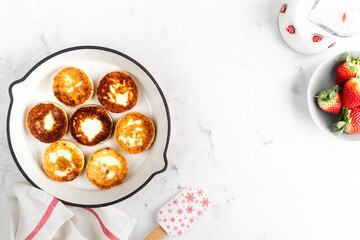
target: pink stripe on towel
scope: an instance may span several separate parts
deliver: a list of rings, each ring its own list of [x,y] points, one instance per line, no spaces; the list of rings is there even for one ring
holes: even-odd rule
[[[34,229],[25,239],[26,240],[30,240],[34,238],[34,237],[41,229],[47,221],[51,215],[58,202],[59,202],[58,199],[54,198],[53,199],[47,209],[45,213],[38,224],[37,225]]]
[[[89,208],[83,208],[85,209],[92,213],[95,216],[99,223],[101,227],[104,234],[111,240],[121,240],[118,238],[107,229],[98,215],[93,209]]]

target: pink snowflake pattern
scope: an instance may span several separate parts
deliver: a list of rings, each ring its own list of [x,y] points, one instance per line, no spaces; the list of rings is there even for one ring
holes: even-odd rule
[[[167,231],[169,235],[183,235],[185,231],[203,215],[206,214],[205,213],[212,204],[206,193],[200,188],[190,188],[186,188],[170,201],[158,212],[158,219],[159,225],[163,227]]]
[[[179,208],[177,211],[177,212],[180,216],[183,212],[183,210]]]
[[[195,198],[194,199],[193,193],[189,194],[191,193],[187,193],[187,196],[185,197],[187,200],[187,202],[193,202]]]
[[[209,206],[210,202],[208,198],[203,198],[203,200],[201,202],[203,206],[204,208],[204,206],[207,207]]]
[[[186,210],[188,214],[192,214],[194,210],[193,206],[188,206]]]

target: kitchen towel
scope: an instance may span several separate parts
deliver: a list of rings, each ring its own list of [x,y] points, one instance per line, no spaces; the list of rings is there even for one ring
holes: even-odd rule
[[[24,239],[28,240],[33,239],[39,239],[43,240],[50,239],[60,240],[107,239],[117,239],[126,240],[130,235],[136,223],[136,219],[127,215],[113,207],[93,208],[82,208],[66,206],[62,202],[43,191],[36,188],[26,183],[17,183],[12,186],[12,194],[7,202],[7,206],[0,206],[0,239],[13,240]]]

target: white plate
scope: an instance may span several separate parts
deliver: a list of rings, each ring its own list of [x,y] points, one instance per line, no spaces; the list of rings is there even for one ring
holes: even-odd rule
[[[147,70],[133,59],[121,53],[111,49],[93,46],[82,46],[63,50],[53,54],[38,63],[21,79],[12,83],[9,88],[10,97],[11,99],[8,113],[7,130],[9,146],[14,159],[19,169],[27,180],[35,186],[47,192],[67,204],[84,207],[98,207],[112,204],[123,200],[133,195],[146,185],[155,175],[164,171],[167,166],[166,153],[170,135],[170,121],[169,112],[165,98],[159,86]],[[87,163],[90,156],[95,150],[106,147],[112,147],[120,151],[127,159],[129,168],[127,178],[119,185],[107,190],[100,190],[93,186],[87,178],[85,171],[86,164],[81,175],[72,182],[57,182],[49,179],[43,170],[42,163],[42,157],[45,150],[49,145],[40,142],[29,133],[26,126],[26,116],[29,109],[38,103],[48,101],[57,103],[63,107],[70,117],[77,108],[69,108],[60,103],[54,96],[52,92],[52,81],[56,73],[67,66],[72,66],[80,68],[90,75],[96,88],[101,78],[106,74],[113,71],[122,71],[131,75],[137,83],[139,91],[139,97],[136,106],[129,111],[121,114],[111,113],[115,125],[121,117],[130,112],[140,112],[150,117],[154,123],[156,132],[154,141],[150,148],[143,153],[135,155],[127,154],[118,147],[113,134],[109,140],[99,145],[90,147],[79,144],[72,138],[69,132],[62,138],[75,142],[83,152]],[[100,105],[95,94],[87,104],[95,104]]]
[[[335,81],[336,75],[336,70],[340,63],[341,62],[335,61],[338,59],[345,59],[349,52],[345,52],[332,57],[324,62],[316,69],[311,78],[309,84],[307,94],[308,107],[311,115],[313,119],[319,128],[327,135],[332,138],[337,140],[350,141],[360,141],[360,133],[356,134],[350,134],[344,133],[340,135],[330,132],[334,128],[333,124],[339,121],[339,117],[334,114],[327,113],[319,108],[316,102],[315,96],[321,91],[327,90],[336,85]],[[360,56],[360,52],[351,51],[354,58]]]

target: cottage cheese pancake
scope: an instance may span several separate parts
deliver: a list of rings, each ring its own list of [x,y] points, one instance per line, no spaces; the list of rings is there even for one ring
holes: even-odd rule
[[[136,154],[141,153],[148,149],[153,141],[155,134],[155,130],[154,125],[150,118],[140,113],[130,113],[125,116],[117,123],[115,131],[115,137],[116,141],[120,148],[127,152],[131,154]]]
[[[78,177],[83,170],[84,162],[84,158],[83,154],[79,148],[74,144],[68,141],[61,140],[51,144],[46,150],[43,157],[43,166],[44,170],[48,177],[56,181],[64,182],[65,181],[71,181]]]
[[[89,105],[80,108],[74,112],[70,120],[70,130],[71,134],[76,141],[81,144],[89,146],[93,146],[101,143],[107,140],[111,135],[113,126],[113,122],[111,116],[102,108],[98,106],[94,105]]]
[[[138,89],[135,80],[129,75],[125,73],[121,72],[111,72],[104,76],[101,80],[98,86],[97,91],[97,96],[99,101],[104,108],[112,112],[117,113],[121,113],[129,110],[135,106],[137,102],[138,96]]]
[[[121,183],[125,178],[127,174],[128,168],[127,162],[124,156],[116,150],[112,148],[104,148],[96,151],[92,154],[90,158],[87,166],[86,171],[87,176],[91,183],[100,189],[108,189]]]
[[[67,67],[59,72],[55,77],[53,84],[53,92],[55,96],[59,101],[67,106],[72,107],[80,106],[88,101],[92,97],[93,93],[93,83],[89,76],[85,72],[80,69],[73,67]]]
[[[46,143],[50,143],[55,142],[63,137],[67,131],[68,127],[68,120],[67,116],[65,112],[59,105],[53,103],[47,102],[43,102],[45,103],[40,103],[35,106],[28,112],[27,119],[27,127],[30,133],[37,139],[42,142]]]

